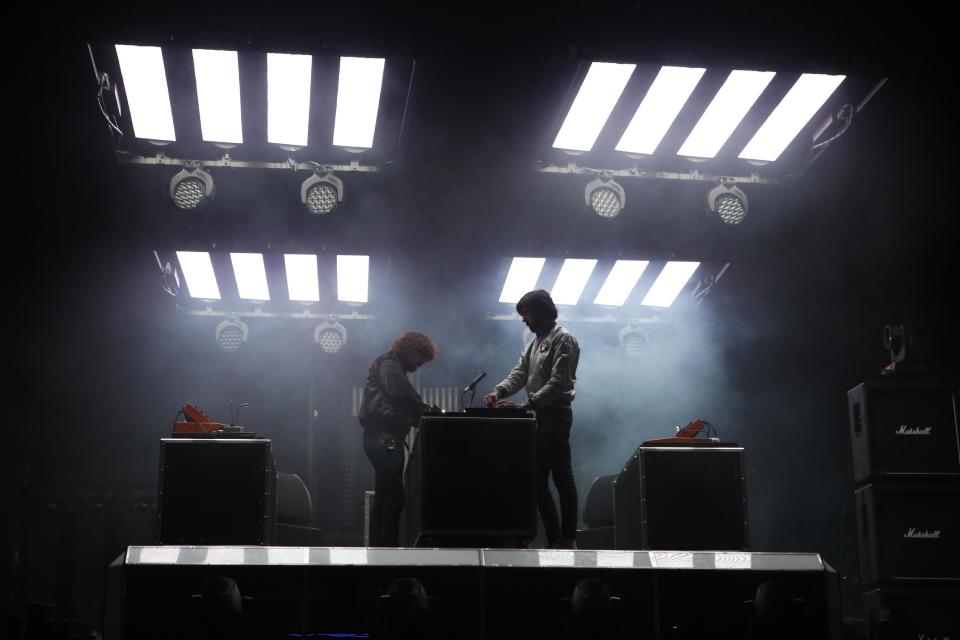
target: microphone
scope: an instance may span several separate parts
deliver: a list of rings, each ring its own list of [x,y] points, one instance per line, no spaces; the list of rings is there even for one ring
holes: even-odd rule
[[[486,372],[482,372],[464,389],[464,393],[469,391],[473,391],[479,382],[486,376]]]

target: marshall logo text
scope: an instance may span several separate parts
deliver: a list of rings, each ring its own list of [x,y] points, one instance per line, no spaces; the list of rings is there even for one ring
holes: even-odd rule
[[[908,539],[941,539],[941,530],[936,530],[932,531],[926,530],[918,530],[912,527],[902,536]]]
[[[895,433],[896,435],[918,436],[923,435],[931,435],[932,427],[909,427],[903,423]]]

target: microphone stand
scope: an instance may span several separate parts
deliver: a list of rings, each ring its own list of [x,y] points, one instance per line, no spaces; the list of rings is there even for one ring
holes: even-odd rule
[[[465,411],[468,407],[472,408],[475,400],[475,396],[476,392],[474,387],[467,387],[461,394],[461,404]],[[470,401],[469,405],[464,404],[464,397],[469,391],[470,395]]]
[[[464,396],[467,392],[471,392],[469,408],[472,408],[475,400],[475,396],[476,392],[475,389],[478,383],[486,376],[486,372],[483,372],[478,376],[465,388],[461,394],[461,404],[465,411],[468,407],[468,405],[464,404]]]

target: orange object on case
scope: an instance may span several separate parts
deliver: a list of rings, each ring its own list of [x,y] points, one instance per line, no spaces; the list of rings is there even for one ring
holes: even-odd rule
[[[707,423],[700,419],[696,419],[678,431],[675,437],[678,438],[696,438],[699,433],[707,428]]]
[[[183,406],[182,412],[188,422],[212,423],[214,421],[204,413],[197,407],[190,403],[188,403]]]
[[[174,433],[212,433],[223,429],[230,425],[215,422],[198,408],[192,404],[188,403],[183,406],[182,412],[187,421],[183,422],[174,422]]]
[[[646,442],[652,443],[667,444],[682,444],[695,442],[700,443],[711,442],[710,438],[701,438],[697,436],[707,428],[707,422],[699,419],[696,419],[684,427],[678,430],[676,435],[672,437],[652,439]]]

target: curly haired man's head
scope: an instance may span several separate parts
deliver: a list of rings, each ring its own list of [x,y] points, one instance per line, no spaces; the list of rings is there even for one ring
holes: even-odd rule
[[[437,350],[431,339],[422,333],[410,331],[397,338],[392,344],[390,349],[398,355],[406,370],[411,372],[436,358]]]

